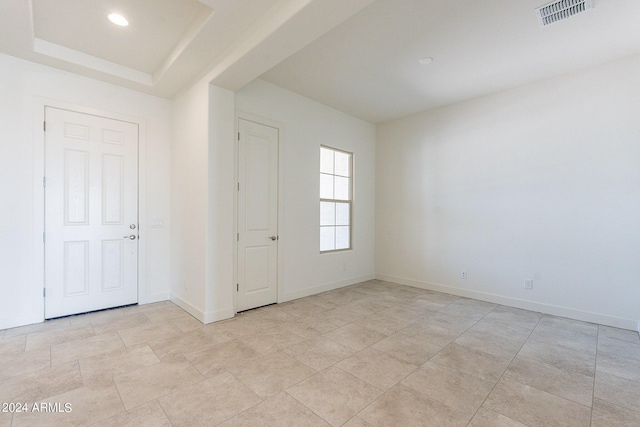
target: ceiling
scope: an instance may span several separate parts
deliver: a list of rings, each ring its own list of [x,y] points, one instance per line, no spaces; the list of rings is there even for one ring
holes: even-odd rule
[[[543,28],[539,26],[534,10],[548,0],[112,0],[0,0],[0,52],[169,99],[202,77],[229,90],[236,90],[258,77],[375,124],[640,53],[640,0],[593,0],[593,9]],[[117,28],[105,18],[111,11],[125,14],[131,25]],[[434,59],[430,65],[421,65],[418,61],[426,56]]]
[[[262,75],[263,79],[375,124],[466,100],[628,56],[640,54],[640,0],[593,0],[593,9],[546,27],[540,27],[534,9],[545,4],[550,0],[378,0],[369,6]],[[424,57],[433,57],[434,61],[426,67],[417,62]]]
[[[214,10],[196,0],[145,0],[134,2],[97,2],[82,0],[66,0],[62,8],[59,1],[33,0],[32,4],[34,35],[36,40],[54,44],[115,63],[151,75],[162,67],[165,60],[188,34],[190,29],[197,32],[212,15]],[[127,17],[130,24],[127,28],[115,26],[106,18],[110,12],[119,12]]]
[[[236,90],[366,6],[374,0],[227,0],[0,0],[0,52],[82,75],[170,99],[200,78],[207,78],[214,83],[231,90]],[[123,14],[131,25],[119,28],[106,18],[112,12]]]

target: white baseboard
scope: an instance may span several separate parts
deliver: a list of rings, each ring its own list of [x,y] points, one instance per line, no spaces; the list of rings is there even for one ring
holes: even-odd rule
[[[159,292],[161,293],[157,293],[148,295],[144,295],[143,297],[139,298],[139,305],[147,304],[164,301],[169,300],[169,293],[165,292]]]
[[[30,314],[8,318],[0,318],[0,330],[40,323],[44,322],[44,313]],[[144,298],[140,298],[138,303],[141,305],[164,301],[168,300],[169,293],[164,292],[148,295]]]
[[[235,309],[233,307],[222,310],[212,311],[206,311],[203,324],[207,324],[228,319],[235,317]]]
[[[5,318],[0,318],[0,330],[13,328],[38,323],[42,323],[44,320],[44,313],[32,314]]]
[[[362,276],[346,279],[341,281],[324,284],[291,292],[283,293],[280,297],[278,303],[281,303],[313,295],[332,290],[371,280],[375,278],[374,273],[369,275]]]
[[[640,322],[636,320],[622,318],[547,304],[539,303],[515,298],[452,287],[444,285],[429,283],[407,278],[398,277],[381,274],[376,274],[376,279],[434,291],[441,292],[463,297],[529,310],[566,318],[609,326],[631,330],[640,329]]]
[[[170,300],[183,309],[199,321],[204,324],[212,323],[217,321],[229,319],[235,316],[235,311],[233,307],[228,309],[209,312],[204,312],[174,294],[170,294]]]
[[[187,312],[195,318],[204,324],[204,319],[205,317],[204,312],[198,309],[192,305],[176,295],[171,293],[169,299],[174,303]]]

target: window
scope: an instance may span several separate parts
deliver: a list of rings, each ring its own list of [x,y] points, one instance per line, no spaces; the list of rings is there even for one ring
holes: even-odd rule
[[[325,252],[351,249],[352,178],[352,153],[322,146],[320,150],[320,251]]]

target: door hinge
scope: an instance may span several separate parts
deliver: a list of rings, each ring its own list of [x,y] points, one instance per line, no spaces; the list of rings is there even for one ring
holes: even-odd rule
[[[47,132],[46,131],[46,121],[43,121],[43,131]]]
[[[43,241],[44,243],[46,239],[45,238],[45,232],[43,232]]]
[[[240,189],[240,185],[238,181],[237,186],[237,191],[241,190]]]
[[[237,292],[239,292],[239,284],[237,284]]]
[[[240,132],[238,132],[238,142],[240,139]]]
[[[46,288],[43,288],[43,297],[46,297]]]
[[[46,177],[43,177],[43,187],[46,187]]]
[[[239,241],[239,233],[237,233],[237,241]]]

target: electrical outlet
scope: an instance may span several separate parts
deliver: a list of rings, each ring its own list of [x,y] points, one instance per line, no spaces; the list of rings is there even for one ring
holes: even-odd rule
[[[467,271],[465,270],[461,270],[460,273],[460,277],[463,279],[467,279]]]
[[[532,289],[533,287],[533,280],[527,279],[529,280],[525,280],[524,287],[526,289]]]

